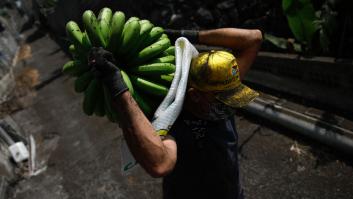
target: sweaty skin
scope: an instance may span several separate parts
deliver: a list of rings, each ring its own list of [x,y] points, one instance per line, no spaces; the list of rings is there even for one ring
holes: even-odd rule
[[[120,125],[123,130],[124,136],[131,151],[138,163],[153,177],[163,177],[173,170],[177,159],[177,146],[175,141],[170,135],[163,139],[154,132],[156,131],[140,109],[128,90],[115,98],[113,104],[119,115],[120,121]],[[262,36],[260,30],[253,30],[230,28],[223,28],[214,30],[200,31],[199,36],[199,43],[207,45],[221,46],[233,49],[239,66],[241,80],[249,69],[255,58],[262,41]],[[197,114],[202,114],[208,108],[208,103],[214,99],[211,94],[196,92],[191,89],[188,93],[186,100],[185,107]],[[201,107],[198,109],[194,109],[189,107]],[[202,106],[196,105],[202,102]]]

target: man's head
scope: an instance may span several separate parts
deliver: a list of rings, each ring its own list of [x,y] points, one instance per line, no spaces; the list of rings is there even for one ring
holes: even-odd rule
[[[211,114],[213,119],[218,116],[220,120],[229,115],[234,114],[234,108],[242,107],[246,105],[251,101],[258,96],[258,93],[252,90],[248,87],[242,84],[239,77],[239,69],[235,58],[231,53],[224,51],[211,51],[209,52],[201,53],[196,57],[192,61],[189,74],[189,82],[191,89],[189,89],[186,104],[189,110],[198,116],[205,119],[209,118]]]

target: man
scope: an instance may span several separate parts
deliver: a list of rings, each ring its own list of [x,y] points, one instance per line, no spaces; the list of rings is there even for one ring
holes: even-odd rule
[[[243,99],[237,90],[237,98],[233,90],[229,93],[216,89],[207,89],[208,83],[213,82],[208,79],[219,70],[212,68],[206,69],[211,71],[210,75],[198,74],[205,70],[193,66],[203,65],[208,67],[206,62],[198,64],[194,63],[190,70],[190,81],[191,85],[186,97],[183,110],[167,136],[159,136],[132,97],[123,81],[119,70],[112,62],[111,55],[96,49],[91,54],[91,63],[101,74],[102,80],[110,90],[113,96],[113,103],[120,115],[120,125],[130,150],[140,165],[153,177],[165,177],[163,182],[164,198],[176,198],[180,199],[189,198],[230,198],[234,199],[243,197],[239,182],[237,152],[237,135],[234,122],[234,107],[240,107],[236,104]],[[231,67],[233,77],[230,83],[251,92],[252,97],[244,100],[248,102],[255,96],[255,92],[240,84],[255,58],[262,41],[261,31],[257,30],[251,30],[231,28],[218,29],[198,32],[192,36],[191,40],[197,40],[201,44],[224,47],[233,49],[237,60],[229,60],[235,65],[225,66],[219,66],[224,68]],[[215,52],[207,54],[208,58]],[[222,78],[224,74],[215,75]],[[199,60],[207,60],[200,57]]]

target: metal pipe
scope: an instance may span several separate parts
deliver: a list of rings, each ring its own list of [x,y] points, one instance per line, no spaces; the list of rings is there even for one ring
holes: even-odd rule
[[[279,124],[285,127],[317,140],[321,142],[341,150],[352,155],[353,153],[353,140],[341,134],[352,134],[352,131],[345,129],[339,127],[335,125],[331,125],[327,129],[328,122],[323,126],[323,122],[314,118],[297,112],[283,107],[266,101],[258,98],[248,105],[245,109],[247,111],[258,116],[262,117]]]

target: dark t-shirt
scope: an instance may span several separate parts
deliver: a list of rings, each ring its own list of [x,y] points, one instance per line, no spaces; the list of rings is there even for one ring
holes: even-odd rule
[[[177,162],[173,172],[166,176],[163,181],[163,191],[164,199],[186,199],[184,198],[205,199],[209,198],[216,199],[242,199],[243,197],[240,189],[237,152],[237,148],[238,136],[235,128],[234,117],[214,122],[199,119],[186,112],[182,112],[173,126],[170,133],[175,139],[177,144]]]

